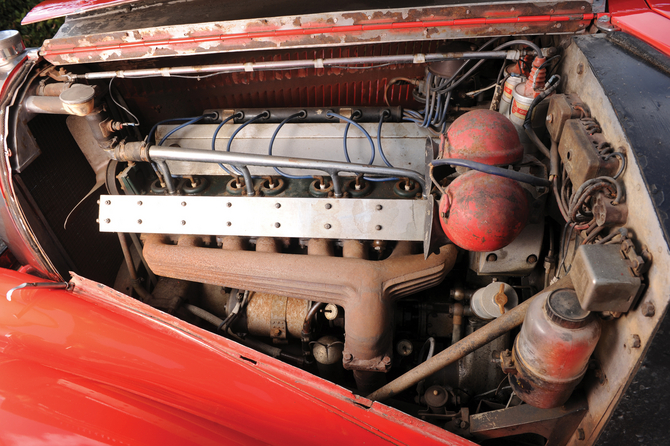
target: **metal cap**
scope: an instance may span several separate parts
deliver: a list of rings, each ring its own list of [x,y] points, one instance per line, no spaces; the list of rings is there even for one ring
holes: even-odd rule
[[[26,49],[22,41],[22,39],[18,31],[14,30],[5,30],[0,32],[0,66],[5,65]]]
[[[62,103],[72,105],[84,104],[93,99],[95,94],[95,90],[92,86],[88,85],[78,84],[74,84],[69,88],[63,91],[60,95],[60,99]]]
[[[586,310],[582,309],[575,291],[570,289],[561,289],[553,292],[547,299],[545,306],[546,313],[550,320],[563,327],[576,329],[586,325],[589,321],[590,312]]]

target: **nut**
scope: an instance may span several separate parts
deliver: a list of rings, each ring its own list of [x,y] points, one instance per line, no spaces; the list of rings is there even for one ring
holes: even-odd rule
[[[644,317],[653,317],[655,314],[655,307],[653,303],[651,302],[645,302],[641,305],[640,310]]]
[[[641,347],[641,340],[639,336],[640,335],[634,334],[631,336],[630,347],[636,349],[637,349]]]

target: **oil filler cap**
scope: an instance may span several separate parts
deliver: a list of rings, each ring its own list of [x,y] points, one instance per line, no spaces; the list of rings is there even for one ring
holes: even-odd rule
[[[23,52],[25,48],[20,35],[17,30],[4,30],[0,32],[0,66],[6,65],[8,63],[18,55]]]
[[[565,328],[576,329],[586,325],[589,321],[590,312],[586,310],[582,309],[575,291],[570,289],[561,289],[553,292],[548,298],[545,305],[545,310],[549,320]]]

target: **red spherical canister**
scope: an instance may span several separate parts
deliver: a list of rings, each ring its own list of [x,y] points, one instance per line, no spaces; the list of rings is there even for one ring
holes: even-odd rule
[[[464,114],[454,121],[447,132],[446,137],[447,142],[441,155],[442,158],[452,158],[469,160],[491,165],[508,165],[521,161],[523,156],[523,149],[517,132],[511,121],[500,113],[491,110],[479,109]]]
[[[459,247],[472,251],[494,251],[506,246],[516,238],[525,226],[529,213],[529,208],[526,192],[516,181],[506,178],[475,171],[470,171],[456,178],[448,187],[439,204],[439,212],[441,225],[448,238]]]

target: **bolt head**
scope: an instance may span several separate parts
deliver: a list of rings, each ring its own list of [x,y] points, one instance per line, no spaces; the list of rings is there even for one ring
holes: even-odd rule
[[[107,223],[110,223],[112,221],[108,218],[104,220],[106,224]]]
[[[641,347],[641,340],[639,336],[640,335],[634,334],[631,336],[630,347],[636,349],[637,349]]]
[[[281,209],[281,205],[280,203],[276,203],[275,206],[275,208],[279,209],[280,207]]]
[[[187,204],[184,200],[182,203],[181,201],[181,206],[186,206]]]
[[[279,228],[281,225],[279,222],[275,222],[274,225],[275,228]]]
[[[332,208],[332,204],[328,203],[325,204],[325,209],[330,209]]]
[[[138,206],[142,206],[143,204],[143,202],[142,201],[138,201],[137,204]]]
[[[331,224],[327,223],[324,225],[325,230],[326,229],[330,229],[332,227]]]
[[[111,203],[111,201],[110,200],[106,200],[105,203],[105,205],[110,205]]]
[[[382,229],[382,226],[380,225],[376,225],[375,227],[376,228],[374,229],[378,231]]]
[[[641,306],[641,311],[644,317],[653,317],[655,314],[655,307],[653,303],[651,302],[644,302]]]
[[[381,204],[379,204],[375,206],[375,209],[378,210],[382,210],[382,208],[383,208]]]

